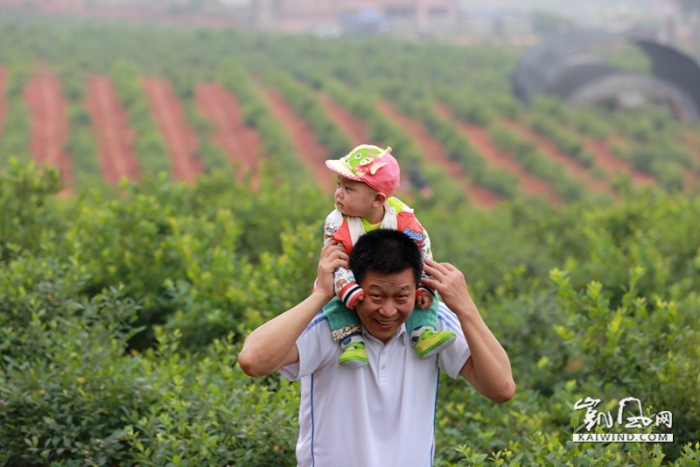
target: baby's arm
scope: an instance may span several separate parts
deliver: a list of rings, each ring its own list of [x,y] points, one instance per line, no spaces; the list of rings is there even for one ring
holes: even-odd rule
[[[416,295],[416,303],[419,309],[426,309],[430,307],[435,297],[435,291],[421,283],[418,288]],[[420,249],[423,262],[427,259],[433,260],[430,239],[427,232],[416,219],[416,222],[422,231],[422,240],[417,242]],[[423,270],[422,277],[432,279],[432,277]]]
[[[354,275],[350,269],[342,267],[338,267],[334,272],[334,281],[335,293],[349,309],[354,309],[357,303],[364,299],[364,292],[355,280]],[[324,245],[331,242],[335,241],[333,236],[338,230],[342,224],[342,214],[335,209],[326,219],[324,227]]]

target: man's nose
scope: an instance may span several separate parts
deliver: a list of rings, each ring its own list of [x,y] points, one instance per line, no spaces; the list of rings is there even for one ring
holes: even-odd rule
[[[390,318],[397,314],[398,310],[394,301],[390,300],[387,300],[382,306],[379,311],[380,311],[381,315],[385,317]]]

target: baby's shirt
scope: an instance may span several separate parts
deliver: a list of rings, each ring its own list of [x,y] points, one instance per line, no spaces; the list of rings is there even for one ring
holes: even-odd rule
[[[427,232],[417,220],[411,208],[397,198],[391,197],[385,203],[385,214],[381,223],[372,225],[364,219],[356,217],[346,216],[336,209],[327,216],[324,227],[324,245],[331,241],[342,242],[349,254],[359,237],[367,232],[381,228],[400,230],[415,241],[419,248],[423,259],[432,258],[432,254],[430,240]],[[338,268],[334,273],[335,292],[348,308],[353,309],[358,298],[364,293],[356,282],[351,270],[344,268]],[[428,292],[434,295],[434,291],[422,285],[417,290],[418,295]],[[423,273],[424,277],[429,277],[427,274]]]

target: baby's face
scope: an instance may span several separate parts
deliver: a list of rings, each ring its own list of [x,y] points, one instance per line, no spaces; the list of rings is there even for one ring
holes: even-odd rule
[[[339,176],[337,179],[337,184],[334,196],[334,200],[337,207],[340,212],[348,216],[355,217],[368,217],[373,207],[373,204],[376,199],[377,192],[366,184]]]

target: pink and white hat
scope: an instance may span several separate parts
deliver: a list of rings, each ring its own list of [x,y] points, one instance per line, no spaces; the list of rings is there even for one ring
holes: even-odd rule
[[[400,170],[398,162],[391,154],[390,146],[385,150],[373,145],[360,145],[355,148],[347,155],[337,160],[326,160],[326,166],[343,177],[365,183],[378,192],[384,193],[388,197],[392,196],[400,184]]]

